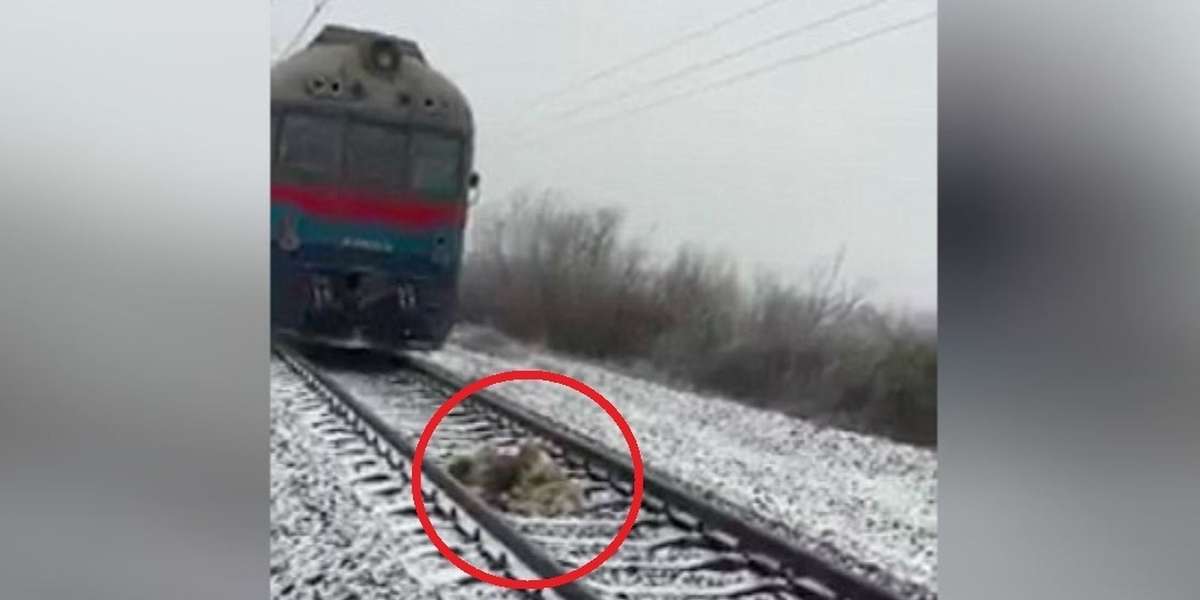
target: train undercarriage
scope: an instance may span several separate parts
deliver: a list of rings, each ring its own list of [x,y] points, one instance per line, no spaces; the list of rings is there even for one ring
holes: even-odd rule
[[[333,268],[304,265],[288,266],[277,264],[273,266],[271,332],[322,345],[393,350],[414,349],[426,350],[440,348],[452,326],[455,292],[452,280],[415,275],[409,270],[388,271],[368,268]]]

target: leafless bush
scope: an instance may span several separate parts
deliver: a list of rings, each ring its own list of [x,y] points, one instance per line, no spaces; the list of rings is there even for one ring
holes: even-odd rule
[[[501,209],[485,216],[487,223],[476,230],[464,270],[462,300],[464,316],[492,324],[510,334],[563,350],[598,357],[624,356],[641,350],[658,332],[654,330],[653,308],[643,276],[646,271],[646,253],[637,241],[619,238],[623,215],[613,209],[577,210],[567,208],[557,193],[552,191],[537,193],[521,192]]]
[[[653,274],[650,293],[659,321],[651,351],[651,357],[656,365],[671,374],[695,381],[697,348],[714,349],[728,345],[735,338],[738,325],[738,315],[744,301],[736,267],[725,258],[708,254],[694,247],[683,247],[669,264]]]
[[[796,283],[770,274],[760,274],[751,286],[744,286],[732,261],[692,247],[682,247],[670,261],[652,263],[640,241],[622,235],[623,216],[618,210],[573,208],[559,192],[526,190],[476,216],[461,287],[462,318],[489,325],[514,337],[564,352],[650,366],[666,377],[742,399],[748,403],[925,445],[936,445],[936,341],[875,310],[842,276],[843,253],[819,263]]]

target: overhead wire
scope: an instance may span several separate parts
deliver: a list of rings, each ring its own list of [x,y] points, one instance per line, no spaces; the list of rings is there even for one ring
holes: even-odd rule
[[[296,33],[292,39],[276,57],[279,58],[287,56],[300,41],[309,28],[319,15],[333,0],[315,0],[313,6],[301,28]]]
[[[710,59],[690,64],[665,75],[632,86],[619,93],[574,107],[554,114],[556,118],[561,119],[569,117],[592,108],[608,105],[698,72],[712,68],[755,51],[794,37],[798,35],[837,21],[883,4],[890,0],[870,0],[868,1],[764,38],[758,40],[734,50]]]
[[[785,67],[812,60],[843,49],[858,45],[890,33],[913,27],[933,18],[938,14],[935,10],[832,43],[810,51],[794,55],[705,84],[609,115],[587,121],[517,143],[516,147],[523,148],[552,137],[561,137],[562,133],[584,129],[615,121],[668,104],[676,102],[755,78]]]
[[[602,68],[575,82],[536,98],[530,102],[530,106],[538,106],[566,95],[578,89],[605,78],[692,41],[714,33],[727,26],[788,0],[767,0],[697,29],[651,49],[607,67]]]

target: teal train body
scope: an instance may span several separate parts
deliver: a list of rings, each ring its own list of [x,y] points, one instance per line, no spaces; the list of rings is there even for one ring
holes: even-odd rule
[[[336,345],[358,345],[395,349],[440,347],[453,324],[469,197],[479,181],[473,169],[474,130],[470,109],[463,94],[449,80],[432,69],[414,42],[379,33],[330,25],[308,47],[273,67],[271,79],[271,320],[273,332]]]

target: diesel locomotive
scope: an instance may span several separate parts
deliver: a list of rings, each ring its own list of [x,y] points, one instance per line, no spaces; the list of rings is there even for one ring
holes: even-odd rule
[[[326,26],[308,46],[271,68],[271,321],[273,334],[335,345],[395,349],[431,349],[440,347],[453,324],[468,207],[478,194],[478,175],[472,170],[474,131],[469,103],[454,83],[431,67],[415,42],[390,35],[340,26]]]

